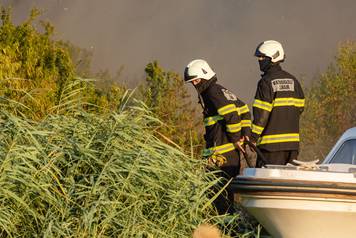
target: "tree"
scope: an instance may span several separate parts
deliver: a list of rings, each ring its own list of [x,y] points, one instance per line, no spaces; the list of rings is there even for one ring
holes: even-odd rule
[[[75,104],[80,103],[84,110],[100,112],[115,110],[120,103],[121,98],[124,94],[125,88],[111,81],[105,84],[105,87],[97,87],[94,80],[78,80],[78,78],[91,76],[90,63],[91,65],[91,56],[90,52],[75,46],[69,42],[65,42],[52,39],[53,31],[53,26],[47,22],[40,22],[41,29],[37,30],[35,26],[36,20],[40,13],[36,8],[32,10],[28,19],[24,22],[16,26],[11,22],[11,9],[7,8],[1,7],[0,46],[0,105],[10,108],[14,114],[20,114],[27,117],[38,120],[51,113],[56,113],[63,112],[70,108]]]
[[[301,157],[304,159],[318,159],[322,160],[343,132],[348,128],[356,126],[356,48],[356,41],[344,42],[339,48],[335,63],[329,66],[326,72],[320,76],[319,80],[315,82],[312,86],[306,93],[306,104],[305,111],[303,115],[301,123],[302,143],[302,152]]]
[[[1,94],[6,102],[17,102],[21,106],[17,107],[12,103],[15,111],[28,114],[35,118],[41,118],[60,98],[61,90],[68,80],[72,80],[75,72],[68,52],[55,41],[50,38],[54,28],[48,23],[41,22],[44,33],[38,32],[33,25],[33,22],[39,14],[39,11],[35,9],[31,11],[30,17],[22,24],[15,26],[11,21],[11,9],[1,7],[1,18],[2,24],[0,28],[0,82]]]
[[[158,128],[158,133],[162,136],[169,138],[174,142],[188,151],[191,149],[191,145],[193,145],[194,153],[196,154],[200,152],[203,144],[201,119],[198,115],[198,108],[191,104],[190,96],[184,84],[184,82],[178,74],[170,71],[164,71],[159,65],[157,61],[155,61],[148,64],[145,69],[146,75],[146,80],[145,85],[141,86],[140,90],[147,105],[157,116],[164,124]]]

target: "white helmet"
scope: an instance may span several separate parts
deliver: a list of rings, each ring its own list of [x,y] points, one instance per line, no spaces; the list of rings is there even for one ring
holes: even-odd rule
[[[278,42],[273,40],[269,40],[263,42],[258,45],[255,52],[255,56],[259,57],[264,56],[270,57],[272,62],[276,63],[277,62],[283,61],[285,57],[284,51],[282,46],[281,43]]]
[[[216,75],[215,73],[208,64],[205,60],[199,59],[198,59],[191,61],[186,67],[184,73],[184,79],[186,82],[190,82],[196,79],[202,79],[209,80],[215,76]]]

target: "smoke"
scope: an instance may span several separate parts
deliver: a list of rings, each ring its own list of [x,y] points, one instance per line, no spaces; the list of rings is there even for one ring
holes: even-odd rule
[[[355,26],[356,22],[356,0],[301,0],[297,1],[275,0],[227,0],[221,1],[207,0],[79,0],[7,0],[2,4],[13,6],[15,20],[20,22],[26,18],[31,7],[36,6],[44,10],[43,16],[55,25],[58,38],[68,40],[81,47],[93,50],[94,54],[93,65],[95,69],[107,68],[114,72],[123,66],[125,80],[135,82],[143,77],[145,65],[156,58],[164,68],[182,73],[184,68],[192,59],[199,58],[206,59],[217,73],[220,83],[234,92],[246,102],[250,102],[254,96],[256,85],[260,76],[257,61],[253,56],[255,48],[260,41],[272,39],[280,41],[284,46],[287,58],[282,67],[304,81],[306,85],[319,72],[323,71],[332,62],[339,42],[356,38]]]

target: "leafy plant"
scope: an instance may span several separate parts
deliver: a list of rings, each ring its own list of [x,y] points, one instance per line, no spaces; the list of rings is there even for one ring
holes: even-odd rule
[[[40,13],[37,9],[33,9],[28,19],[23,23],[17,26],[14,25],[11,20],[11,9],[1,7],[0,46],[0,106],[9,108],[13,113],[38,120],[52,113],[59,113],[57,109],[63,106],[63,95],[67,95],[69,86],[72,92],[72,99],[81,100],[81,105],[85,110],[106,113],[116,109],[120,103],[121,97],[125,94],[126,88],[116,83],[112,82],[104,88],[96,87],[100,80],[77,80],[78,76],[91,76],[90,67],[91,57],[90,52],[86,51],[74,46],[68,42],[57,41],[52,39],[53,28],[49,22],[40,22],[41,30],[36,29],[37,18]],[[74,98],[78,94],[73,94],[78,89],[81,93],[79,98]]]
[[[338,51],[335,64],[331,65],[325,73],[320,76],[319,80],[315,82],[306,94],[306,102],[305,111],[302,118],[301,125],[301,129],[303,141],[302,146],[302,157],[306,159],[323,159],[336,141],[346,129],[356,126],[356,65],[356,41],[342,43]]]
[[[200,155],[200,151],[204,143],[202,139],[202,133],[203,129],[202,124],[202,118],[197,114],[198,110],[197,106],[192,105],[190,96],[184,84],[184,82],[178,74],[170,71],[166,71],[160,67],[157,61],[155,61],[148,64],[145,69],[146,75],[146,83],[141,88],[144,101],[164,124],[158,129],[158,133],[165,137],[169,138],[176,144],[180,146],[187,151],[193,148],[193,154]]]

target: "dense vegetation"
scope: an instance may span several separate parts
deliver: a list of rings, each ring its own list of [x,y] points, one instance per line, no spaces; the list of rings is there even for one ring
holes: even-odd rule
[[[306,102],[305,111],[302,117],[301,125],[302,139],[301,157],[305,160],[317,159],[322,160],[337,140],[346,129],[356,126],[356,41],[349,41],[340,45],[335,61],[335,63],[331,64],[325,73],[321,74],[319,78],[313,82],[312,86],[306,90]]]
[[[143,96],[143,100],[146,104],[164,124],[159,130],[161,136],[165,135],[188,152],[192,148],[191,154],[199,155],[203,145],[202,138],[202,130],[201,115],[198,114],[197,105],[193,105],[191,102],[189,93],[187,91],[187,87],[184,86],[184,82],[177,73],[164,71],[156,61],[146,65],[145,71],[147,76],[146,81],[141,87],[141,91]]]
[[[205,173],[203,163],[162,142],[154,136],[150,125],[160,123],[143,107],[132,107],[117,113],[111,113],[103,117],[77,110],[75,115],[51,115],[40,121],[36,122],[17,117],[6,111],[1,111],[0,134],[1,141],[0,146],[1,175],[0,180],[0,236],[31,237],[154,237],[188,237],[195,226],[202,222],[214,219],[215,212],[205,191],[217,182],[213,173]]]
[[[189,156],[183,151],[194,142],[194,132],[190,133],[191,127],[182,127],[186,117],[183,107],[191,113],[186,103],[188,99],[185,91],[181,90],[177,93],[172,89],[181,86],[178,75],[163,71],[155,62],[147,66],[147,82],[136,95],[137,101],[133,96],[133,92],[111,80],[111,76],[106,74],[106,81],[79,78],[95,76],[88,67],[91,55],[67,42],[52,40],[53,27],[47,23],[37,24],[37,11],[33,10],[28,20],[17,26],[12,23],[10,10],[1,8],[0,45],[0,85],[1,90],[0,133],[0,237],[189,237],[193,229],[202,222],[220,223],[228,217],[231,222],[238,217],[218,216],[211,203],[214,198],[210,188],[219,182],[213,172],[205,171],[205,162],[195,158],[193,152]],[[167,112],[161,113],[163,108],[168,109],[156,95],[160,94],[159,90],[167,90],[165,96],[174,99]],[[176,108],[182,112],[174,119],[181,122],[181,126],[169,129],[176,124],[172,121],[163,122]],[[171,135],[178,132],[190,137],[183,140]]]

